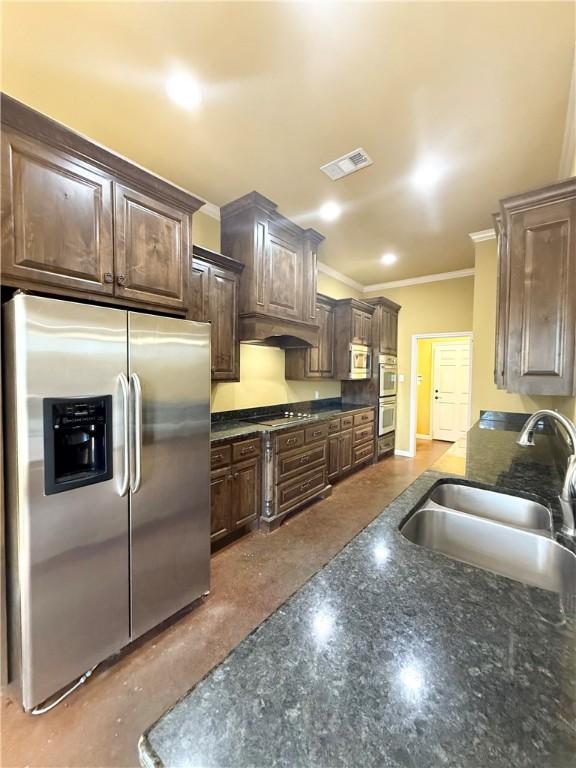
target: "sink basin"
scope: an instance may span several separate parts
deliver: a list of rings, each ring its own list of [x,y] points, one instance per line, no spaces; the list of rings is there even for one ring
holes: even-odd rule
[[[551,512],[543,505],[533,501],[489,490],[452,483],[445,483],[436,487],[430,495],[430,500],[444,507],[522,528],[552,532],[552,519]]]
[[[521,582],[525,584],[558,593],[572,602],[576,599],[576,555],[552,539],[526,530],[450,509],[425,504],[410,517],[400,529],[403,536],[415,544],[428,548],[454,559]]]

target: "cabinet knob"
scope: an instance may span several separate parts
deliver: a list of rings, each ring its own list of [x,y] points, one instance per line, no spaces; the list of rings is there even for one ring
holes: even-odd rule
[[[238,479],[240,475],[239,471],[238,473],[237,471],[234,475],[234,479]]]
[[[120,286],[124,286],[126,283],[126,276],[122,274],[121,274],[117,276],[117,284]]]
[[[111,272],[108,272],[104,273],[104,282],[107,283],[112,283],[114,279],[113,275]]]

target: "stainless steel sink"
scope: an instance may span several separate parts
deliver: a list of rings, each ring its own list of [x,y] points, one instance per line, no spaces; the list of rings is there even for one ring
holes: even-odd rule
[[[576,598],[576,555],[549,537],[481,517],[433,505],[423,505],[401,527],[401,534],[415,544],[426,547],[454,559],[521,582],[525,584],[561,594],[572,603]]]
[[[530,500],[494,491],[452,483],[443,483],[435,488],[428,498],[434,502],[444,507],[522,528],[551,532],[553,528],[551,512],[543,505]]]

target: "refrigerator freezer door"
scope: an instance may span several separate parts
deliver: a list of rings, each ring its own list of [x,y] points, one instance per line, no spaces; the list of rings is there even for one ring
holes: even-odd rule
[[[131,635],[133,640],[195,600],[209,589],[210,552],[209,466],[210,416],[210,328],[209,324],[129,312],[129,364],[133,418],[131,459],[133,466],[131,478]]]
[[[24,709],[33,707],[129,642],[128,535],[128,497],[120,495],[124,466],[123,402],[120,375],[127,370],[127,314],[123,311],[19,294],[6,305],[7,383],[7,455],[9,470],[8,524],[14,556],[11,561],[13,648]],[[113,429],[112,441],[105,430]]]

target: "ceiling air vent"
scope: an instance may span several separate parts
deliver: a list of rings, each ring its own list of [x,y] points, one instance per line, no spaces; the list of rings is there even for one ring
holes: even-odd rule
[[[362,148],[359,148],[333,161],[322,166],[320,170],[322,171],[333,180],[336,180],[368,166],[374,162]]]

